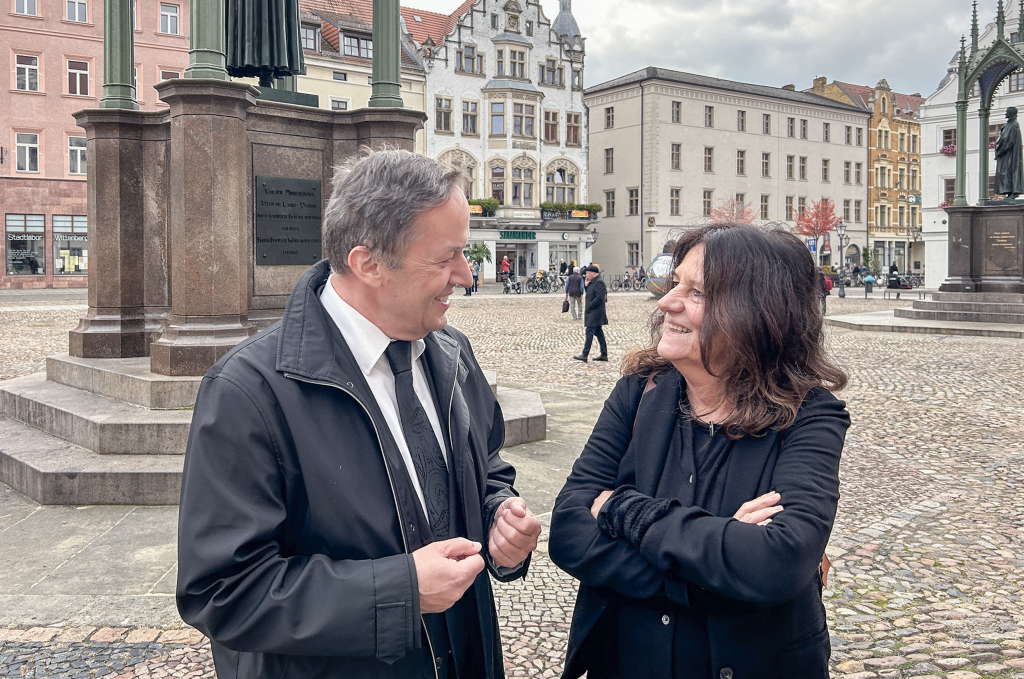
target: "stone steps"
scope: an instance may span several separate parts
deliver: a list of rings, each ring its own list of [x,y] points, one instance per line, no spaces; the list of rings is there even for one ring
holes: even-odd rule
[[[1024,305],[1009,303],[983,302],[965,302],[921,300],[913,302],[913,308],[919,310],[959,312],[971,312],[997,314],[1024,314]]]
[[[1024,313],[992,313],[966,310],[962,311],[941,311],[916,308],[916,302],[915,307],[907,309],[894,309],[894,315],[899,318],[978,323],[1024,324]]]
[[[179,455],[184,454],[192,415],[192,410],[154,410],[47,380],[45,374],[40,373],[0,382],[0,416],[11,418],[99,454],[128,455]]]
[[[150,358],[146,357],[122,359],[84,359],[63,354],[47,357],[46,374],[48,380],[81,390],[151,409],[180,409],[193,407],[202,377],[177,377],[158,375],[150,371]]]
[[[1024,294],[1008,293],[975,293],[953,292],[934,292],[932,295],[932,301],[953,302],[982,303],[1004,303],[1009,304],[1024,305]]]

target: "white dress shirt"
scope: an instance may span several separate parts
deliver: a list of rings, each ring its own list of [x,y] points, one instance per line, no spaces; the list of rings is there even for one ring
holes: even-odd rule
[[[394,375],[384,352],[392,340],[381,330],[341,298],[334,289],[329,279],[320,296],[321,303],[339,329],[362,372],[381,411],[397,445],[414,489],[421,503],[425,516],[429,517],[421,488],[403,431],[396,396]],[[447,448],[421,358],[425,348],[425,341],[420,339],[412,342],[412,370],[414,390],[425,411],[443,453]],[[439,401],[444,402],[444,397],[439,394]]]

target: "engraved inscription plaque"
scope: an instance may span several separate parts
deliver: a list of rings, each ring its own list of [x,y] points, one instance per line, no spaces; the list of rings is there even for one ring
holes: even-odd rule
[[[986,225],[985,232],[983,274],[1013,273],[1018,270],[1019,262],[1018,250],[1020,225],[1014,220],[992,220],[995,222]]]
[[[255,205],[255,228],[256,266],[280,265],[311,265],[322,258],[321,235],[321,216],[322,206],[320,181],[256,176],[254,189]]]

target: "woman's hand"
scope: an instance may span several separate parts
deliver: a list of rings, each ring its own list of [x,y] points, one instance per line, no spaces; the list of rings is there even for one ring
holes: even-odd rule
[[[601,492],[594,501],[591,509],[591,513],[596,520],[599,513],[604,504],[613,493],[615,491],[609,490]]]
[[[783,511],[784,507],[776,504],[782,499],[779,493],[773,491],[747,502],[742,505],[733,517],[742,522],[764,526],[771,522],[771,516],[779,512]]]

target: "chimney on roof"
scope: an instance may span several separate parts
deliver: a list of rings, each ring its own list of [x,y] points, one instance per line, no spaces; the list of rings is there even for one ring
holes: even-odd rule
[[[816,77],[813,81],[812,92],[816,94],[824,94],[824,89],[827,83],[827,77]]]
[[[784,90],[795,91],[795,85],[793,84],[789,84],[782,86],[783,91]]]

